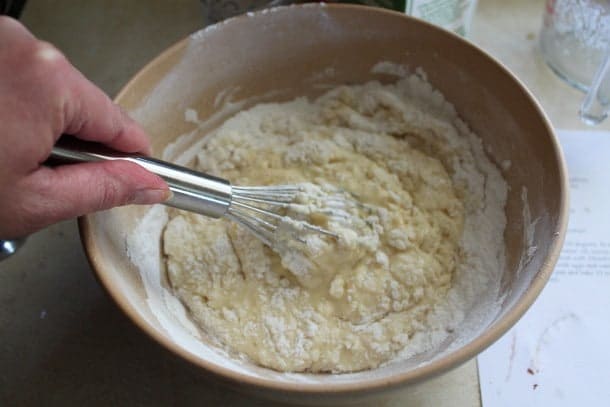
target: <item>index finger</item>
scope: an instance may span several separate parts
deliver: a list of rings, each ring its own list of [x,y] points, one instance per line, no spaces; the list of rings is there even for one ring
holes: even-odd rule
[[[132,119],[102,91],[87,79],[75,68],[69,64],[66,80],[68,85],[68,96],[65,101],[64,116],[64,132],[85,140],[99,142],[117,150],[131,153],[140,152],[146,154],[151,154],[150,141],[143,129]]]

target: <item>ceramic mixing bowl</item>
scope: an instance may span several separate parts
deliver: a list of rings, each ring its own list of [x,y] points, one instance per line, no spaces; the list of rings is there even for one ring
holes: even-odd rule
[[[358,6],[300,5],[267,10],[231,19],[197,32],[165,51],[145,67],[126,85],[116,100],[149,132],[156,156],[174,161],[195,142],[198,134],[214,128],[233,113],[261,102],[290,100],[298,96],[317,96],[333,85],[363,83],[374,79],[392,83],[401,72],[423,69],[432,85],[440,90],[482,140],[493,163],[512,163],[503,173],[510,188],[506,207],[507,227],[505,232],[506,258],[497,310],[484,322],[468,317],[464,323],[470,329],[455,333],[451,343],[441,349],[367,371],[349,374],[284,374],[238,360],[197,338],[180,305],[167,289],[159,246],[160,223],[146,218],[150,207],[127,207],[89,215],[80,220],[82,239],[92,266],[104,287],[133,322],[167,349],[232,387],[271,398],[311,403],[338,403],[405,387],[458,366],[491,345],[521,317],[542,290],[558,258],[567,223],[567,194],[565,165],[550,123],[530,93],[506,68],[466,40],[421,21],[394,12]],[[142,240],[130,237],[137,227]]]

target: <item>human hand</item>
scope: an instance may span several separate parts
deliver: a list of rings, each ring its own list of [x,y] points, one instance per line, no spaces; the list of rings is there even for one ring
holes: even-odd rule
[[[170,195],[166,182],[134,163],[119,161],[67,165],[51,168],[41,165],[48,157],[53,146],[63,132],[85,140],[103,143],[114,149],[129,153],[139,152],[150,153],[150,144],[144,131],[98,88],[77,71],[57,49],[49,44],[38,40],[17,21],[8,17],[0,17],[0,240],[24,236],[58,221],[125,204],[150,204],[165,201]]]

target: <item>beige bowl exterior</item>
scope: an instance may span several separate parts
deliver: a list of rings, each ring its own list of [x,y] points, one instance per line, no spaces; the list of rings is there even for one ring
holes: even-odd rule
[[[217,96],[228,89],[232,91],[232,100],[245,100],[245,108],[261,101],[285,101],[301,95],[316,96],[325,90],[320,85],[362,83],[370,80],[395,81],[391,75],[372,73],[372,68],[381,61],[391,61],[413,70],[421,66],[430,82],[452,102],[460,115],[482,139],[493,161],[499,164],[509,159],[511,165],[504,175],[510,187],[506,211],[508,222],[505,234],[507,259],[502,279],[503,303],[493,322],[467,344],[431,362],[419,365],[404,363],[383,374],[372,370],[346,381],[289,382],[250,376],[205,360],[177,345],[151,317],[139,274],[125,253],[124,236],[143,215],[144,207],[130,207],[86,216],[80,220],[81,234],[88,257],[101,283],[132,320],[163,346],[205,371],[239,389],[276,399],[313,403],[335,403],[378,394],[406,386],[453,368],[475,356],[505,333],[524,313],[542,290],[558,258],[567,225],[567,194],[566,171],[560,148],[548,120],[530,93],[507,69],[482,51],[461,38],[425,23],[394,12],[357,6],[329,6],[307,5],[274,9],[232,19],[197,33],[173,46],[149,64],[127,84],[116,100],[138,120],[150,134],[156,156],[180,135],[193,131],[195,125],[184,120],[185,108],[194,108],[201,119],[208,119],[213,127],[223,119],[211,116],[218,110]],[[525,261],[527,224],[524,215],[524,186],[532,220],[537,220],[532,241],[537,248],[531,259]]]

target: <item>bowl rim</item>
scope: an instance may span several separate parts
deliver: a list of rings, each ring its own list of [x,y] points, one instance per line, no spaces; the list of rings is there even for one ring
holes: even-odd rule
[[[552,125],[539,103],[528,88],[505,65],[478,46],[451,32],[442,29],[432,24],[392,10],[353,4],[339,4],[312,3],[275,7],[271,9],[292,9],[296,12],[303,8],[313,8],[339,10],[355,10],[360,12],[384,14],[392,18],[401,18],[409,20],[411,24],[426,26],[435,30],[440,30],[479,54],[481,58],[498,67],[529,100],[547,131],[559,170],[558,176],[561,189],[558,215],[553,239],[543,263],[530,285],[514,305],[483,332],[465,345],[435,360],[402,373],[395,374],[390,377],[372,378],[352,382],[327,384],[322,382],[278,382],[271,379],[251,376],[202,359],[177,345],[149,324],[144,319],[122,294],[118,286],[104,272],[96,252],[95,238],[92,233],[91,215],[81,216],[78,220],[81,241],[90,264],[98,280],[106,292],[126,315],[146,334],[167,349],[192,365],[232,382],[243,385],[288,393],[309,395],[320,394],[338,395],[348,393],[360,393],[384,390],[417,383],[456,368],[471,359],[490,346],[509,330],[523,315],[534,302],[548,281],[558,260],[565,237],[568,220],[568,197],[567,168],[561,147]],[[113,100],[119,101],[137,81],[162,61],[186,47],[193,34],[205,32],[205,27],[185,37],[166,49],[140,69],[121,89]],[[223,20],[219,24],[237,24],[243,19],[267,13],[269,8]]]

